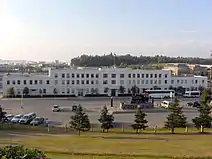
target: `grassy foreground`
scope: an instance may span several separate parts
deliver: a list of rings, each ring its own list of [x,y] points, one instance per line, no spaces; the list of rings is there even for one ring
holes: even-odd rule
[[[152,130],[148,130],[143,134],[121,133],[121,130],[114,130],[110,133],[89,132],[79,136],[70,132],[67,134],[48,134],[41,132],[34,131],[30,132],[16,131],[0,131],[0,146],[11,144],[23,144],[28,147],[38,148],[45,151],[47,155],[53,159],[121,159],[128,159],[143,158],[147,159],[149,158],[156,159],[154,158],[163,159],[176,157],[191,156],[212,156],[212,141],[211,143],[212,135],[210,134],[204,134],[206,135],[196,133],[194,134],[184,134],[185,130],[183,129],[179,129],[175,132],[181,132],[181,134],[168,134],[167,131],[159,130],[157,134],[152,133]],[[196,130],[194,128],[189,132],[193,132]]]

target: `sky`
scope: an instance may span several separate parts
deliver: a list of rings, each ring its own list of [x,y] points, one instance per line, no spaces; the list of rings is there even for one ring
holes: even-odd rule
[[[100,55],[107,54],[112,52],[118,55],[125,54],[130,54],[138,56],[143,55],[148,55],[152,56],[158,54],[170,56],[184,56],[209,57],[212,52],[212,1],[210,0],[0,0],[0,59],[37,60],[60,60],[67,61],[74,57],[84,54],[95,55]]]

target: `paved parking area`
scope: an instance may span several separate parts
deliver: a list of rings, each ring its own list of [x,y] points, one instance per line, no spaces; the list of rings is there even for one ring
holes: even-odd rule
[[[50,121],[55,121],[65,123],[63,124],[68,123],[72,114],[72,112],[55,112],[53,113],[51,109],[54,104],[57,104],[61,106],[68,107],[72,106],[73,103],[80,104],[85,108],[90,111],[87,112],[92,123],[98,123],[99,113],[100,110],[102,106],[111,104],[110,103],[110,98],[106,99],[107,98],[89,98],[91,99],[84,98],[80,99],[77,98],[73,99],[23,99],[22,104],[23,102],[23,109],[21,109],[21,100],[11,100],[1,99],[0,101],[0,105],[1,105],[8,111],[6,112],[14,114],[21,113],[25,113],[34,112],[39,116],[47,117]],[[163,126],[165,120],[168,113],[168,112],[164,110],[160,111],[155,111],[154,109],[147,112],[147,118],[149,122],[149,126],[153,126],[157,125],[159,127]],[[186,104],[189,101],[193,101],[196,99],[184,99],[180,101],[180,105],[184,107],[184,111],[187,117],[188,117],[188,121],[191,122],[191,119],[197,115],[199,115],[198,114],[195,108],[187,107]],[[114,115],[115,117],[115,121],[118,122],[133,122],[134,118],[134,114],[130,113],[132,114],[118,114]],[[120,102],[129,102],[129,98],[122,98],[120,99],[114,99],[114,105],[119,105]],[[159,103],[162,101],[160,100],[155,100],[155,104]]]

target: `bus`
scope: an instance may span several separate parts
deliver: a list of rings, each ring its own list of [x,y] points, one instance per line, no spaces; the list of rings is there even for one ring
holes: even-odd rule
[[[168,98],[174,98],[175,96],[175,91],[173,90],[145,90],[144,92],[148,94],[150,98],[161,98],[159,99]]]
[[[201,93],[200,91],[186,91],[184,95],[182,96],[189,98],[193,98],[200,97]]]

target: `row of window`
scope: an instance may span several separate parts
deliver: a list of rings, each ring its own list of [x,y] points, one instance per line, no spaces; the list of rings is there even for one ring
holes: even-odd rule
[[[27,85],[29,81],[30,86],[31,85],[43,84],[43,80],[32,80],[26,81],[28,80],[24,80],[22,81],[24,85]],[[21,84],[21,80],[16,80],[18,81],[14,80],[10,81],[11,80],[7,80],[7,85],[14,84],[12,85],[17,85],[15,84],[20,85]],[[50,80],[46,80],[45,83],[46,84],[50,84]]]
[[[137,78],[135,77],[140,78],[162,78],[162,74],[128,74],[128,78]],[[84,78],[95,78],[93,77],[99,78],[99,74],[76,74],[76,77],[74,73],[72,73],[71,76],[73,78],[81,78],[79,77]],[[64,74],[66,73],[62,73],[61,76],[63,78],[70,78],[70,74],[68,73]],[[103,74],[103,78],[108,78],[109,76],[109,74]],[[111,74],[111,78],[116,78],[117,76],[117,74]],[[125,78],[125,74],[120,74],[120,78]],[[164,78],[166,78],[169,76],[166,74],[165,73]],[[56,75],[53,77],[58,78],[58,74],[54,74]]]
[[[171,84],[175,84],[173,83],[180,84],[187,84],[187,80],[175,80],[177,81],[171,80]],[[198,84],[198,80],[192,80],[192,84]],[[205,80],[200,81],[202,82],[203,85],[205,82]]]

